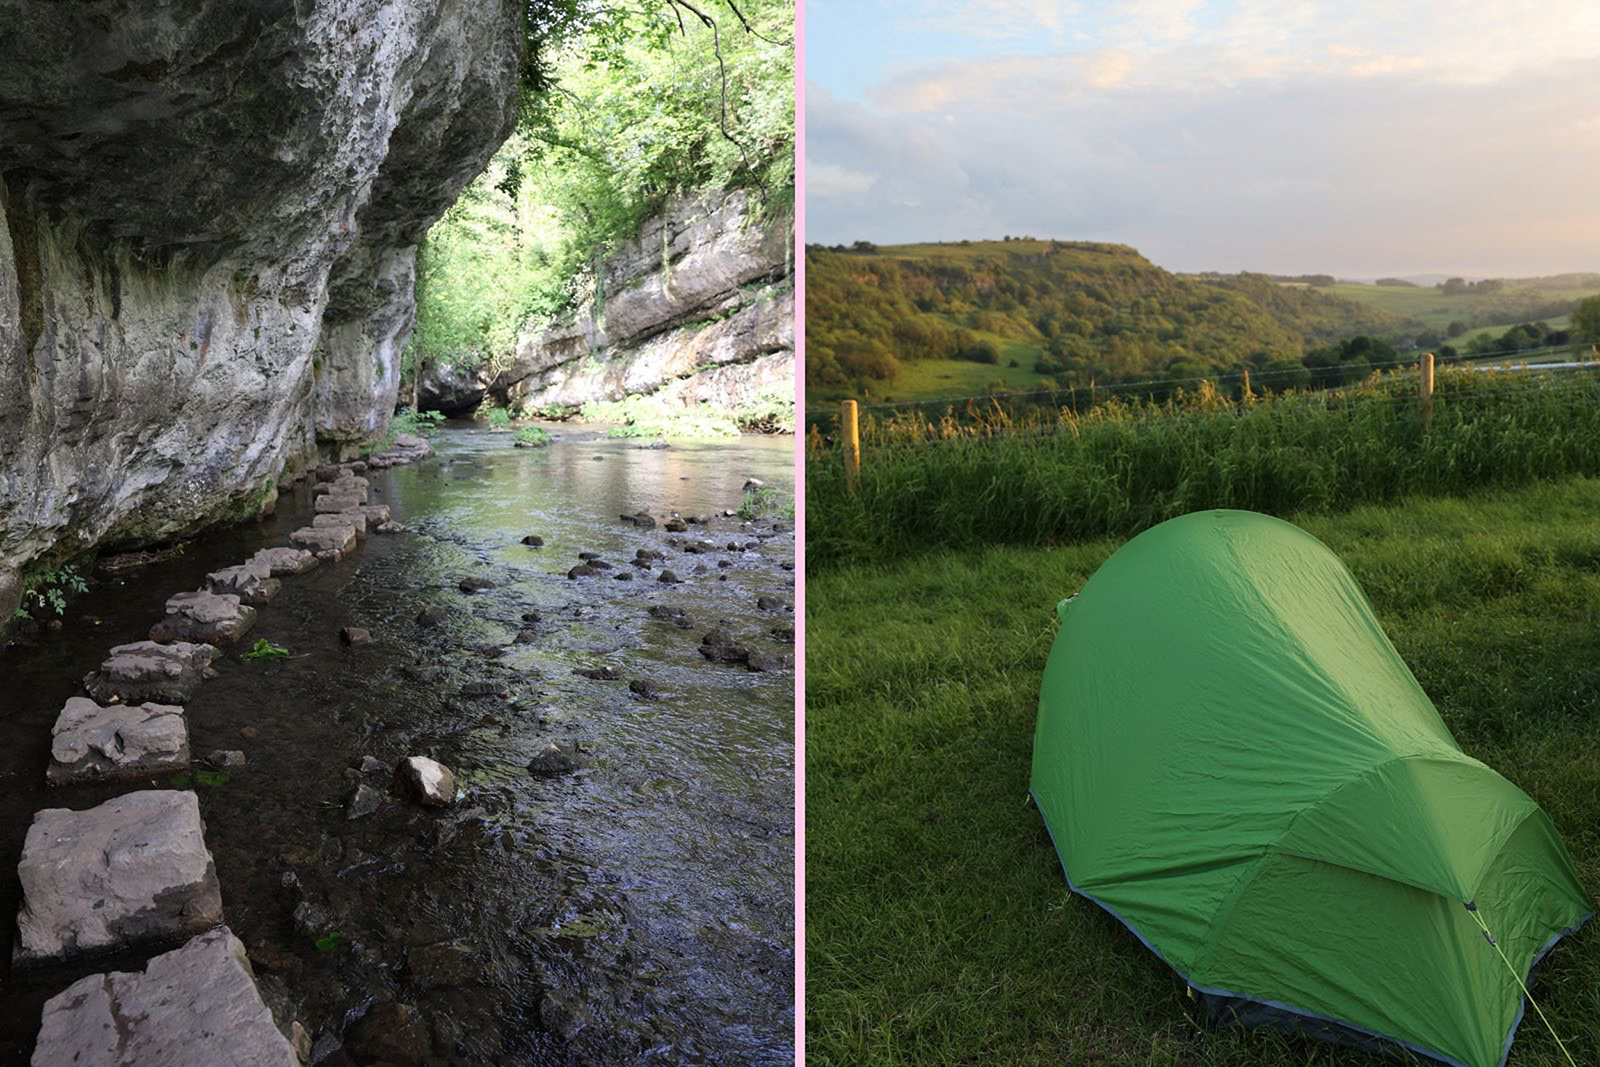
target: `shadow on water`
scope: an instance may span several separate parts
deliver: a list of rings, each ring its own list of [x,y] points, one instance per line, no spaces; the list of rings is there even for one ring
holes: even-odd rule
[[[541,450],[512,449],[508,437],[455,426],[438,438],[438,458],[366,477],[408,533],[370,536],[347,560],[287,579],[243,644],[262,637],[291,650],[287,661],[244,662],[232,647],[186,710],[194,754],[242,748],[249,762],[220,784],[197,786],[230,926],[245,943],[268,1003],[310,1030],[318,1063],[793,1062],[793,675],[707,661],[699,639],[722,619],[747,647],[792,660],[793,536],[786,523],[721,516],[739,505],[747,476],[792,494],[792,438],[654,449],[578,431]],[[127,788],[44,790],[53,717],[112,645],[142,638],[167,598],[265,545],[283,544],[311,512],[309,484],[280,496],[277,516],[196,539],[181,556],[102,583],[70,605],[62,633],[33,638],[0,652],[5,708],[0,722],[0,912],[13,916],[20,900],[14,869],[29,820],[43,806],[88,807]],[[389,800],[372,815],[348,820],[344,806],[365,754],[391,765],[406,754],[430,754],[455,770],[462,799],[442,813]],[[11,977],[0,992],[0,1062],[24,1062],[45,1000],[86,972],[140,966],[148,954]],[[579,753],[582,768],[559,778],[535,778],[525,764],[552,740]],[[716,515],[682,535],[619,523],[620,513]],[[598,552],[613,568],[595,577],[567,579],[580,551]],[[337,636],[344,625],[370,629],[372,644],[344,649]],[[647,614],[652,605],[685,609],[692,628]],[[667,554],[649,570],[628,565],[640,547]],[[417,614],[431,604],[445,608],[444,622],[423,627]],[[661,698],[647,701],[628,689],[639,678],[655,684]],[[490,682],[496,696],[463,696],[468,682]],[[470,595],[457,586],[468,576],[495,585]],[[615,681],[573,674],[609,666]],[[0,947],[8,959],[14,931],[7,921]],[[519,544],[524,533],[543,536],[542,549]],[[659,583],[663,565],[684,584]],[[761,611],[761,595],[784,602]]]

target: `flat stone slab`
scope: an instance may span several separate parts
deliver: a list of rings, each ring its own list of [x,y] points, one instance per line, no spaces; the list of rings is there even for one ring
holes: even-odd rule
[[[300,574],[313,568],[319,563],[314,553],[300,548],[288,547],[277,547],[258,550],[251,559],[251,563],[264,563],[268,568],[271,577]]]
[[[373,527],[388,522],[391,518],[389,506],[382,504],[365,504],[359,510],[366,515],[369,526]]]
[[[160,642],[180,640],[219,644],[233,643],[253,626],[256,616],[254,608],[244,604],[238,595],[194,591],[176,594],[166,602],[167,615],[150,630],[150,639]]]
[[[220,652],[210,644],[179,641],[163,644],[150,641],[142,641],[113,647],[98,671],[92,671],[84,677],[85,689],[94,700],[104,703],[119,700],[125,703],[147,700],[182,705],[188,702],[203,680],[210,663]]]
[[[313,495],[318,496],[327,493],[364,493],[369,491],[370,487],[366,479],[350,474],[343,474],[330,481],[318,483],[313,489]]]
[[[320,514],[333,513],[361,508],[366,502],[364,494],[353,494],[329,493],[315,498],[314,505],[314,514]]]
[[[260,996],[243,945],[225,926],[194,937],[180,948],[152,958],[143,972],[105,972],[85,977],[46,1002],[31,1067],[130,1067],[159,1064],[163,1067],[213,1067],[222,1063],[243,1067],[299,1067],[291,1042],[279,1031]]]
[[[155,703],[103,706],[85,697],[68,698],[52,729],[52,759],[47,771],[47,783],[53,786],[91,782],[120,781],[153,775],[187,770],[190,756],[188,737],[182,707]]]
[[[291,533],[290,540],[294,545],[314,552],[319,559],[337,560],[354,548],[356,539],[353,527],[345,525],[318,527],[304,527]]]
[[[148,790],[124,794],[85,811],[54,808],[38,811],[27,834],[18,868],[23,897],[12,964],[23,967],[192,935],[214,927],[223,919],[220,891],[211,856],[206,848],[196,795],[192,791]]]
[[[340,512],[318,514],[313,517],[313,528],[319,528],[342,525],[348,525],[354,529],[358,539],[366,535],[368,522],[365,512],[359,508]]]
[[[206,591],[218,594],[230,594],[238,596],[243,604],[260,605],[266,603],[281,590],[281,582],[273,577],[270,563],[253,560],[209,573],[206,577]]]

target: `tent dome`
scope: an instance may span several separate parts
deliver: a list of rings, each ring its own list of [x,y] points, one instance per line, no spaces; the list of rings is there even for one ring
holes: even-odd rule
[[[1073,889],[1109,910],[1204,997],[1248,1022],[1292,1023],[1317,1036],[1371,1043],[1387,1039],[1461,1067],[1502,1064],[1524,1005],[1522,991],[1466,906],[1473,905],[1523,979],[1544,952],[1591,913],[1565,846],[1548,817],[1527,795],[1460,747],[1385,635],[1359,585],[1337,557],[1311,535],[1281,520],[1247,512],[1209,510],[1168,521],[1139,535],[1114,554],[1062,610],[1062,623],[1043,675],[1030,784]]]

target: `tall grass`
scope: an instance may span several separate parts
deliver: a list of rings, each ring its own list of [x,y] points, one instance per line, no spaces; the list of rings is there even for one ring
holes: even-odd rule
[[[1238,508],[1282,515],[1388,501],[1413,493],[1439,494],[1575,474],[1600,474],[1600,373],[1587,369],[1563,373],[1486,373],[1463,368],[1440,369],[1430,422],[1425,425],[1412,376],[1391,373],[1342,390],[1236,401],[1207,387],[1160,402],[1115,400],[1080,412],[1068,407],[1015,415],[1004,409],[949,411],[935,421],[917,415],[865,420],[859,487],[847,486],[842,452],[812,434],[807,461],[807,552],[813,569],[856,560],[881,560],[954,547],[1069,543],[1134,534],[1169,517],[1207,508]]]

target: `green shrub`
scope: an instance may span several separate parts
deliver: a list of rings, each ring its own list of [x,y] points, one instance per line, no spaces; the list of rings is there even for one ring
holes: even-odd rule
[[[503,406],[490,407],[487,412],[486,418],[490,429],[496,431],[509,429],[511,424],[511,418],[509,410]]]
[[[658,398],[645,396],[629,396],[620,401],[585,404],[580,413],[584,421],[616,424],[607,433],[613,437],[647,437],[700,438],[737,437],[740,433],[739,424],[730,416],[671,406]]]
[[[514,436],[514,440],[519,443],[540,447],[547,445],[552,439],[551,435],[541,427],[530,425],[526,425],[517,430]]]

